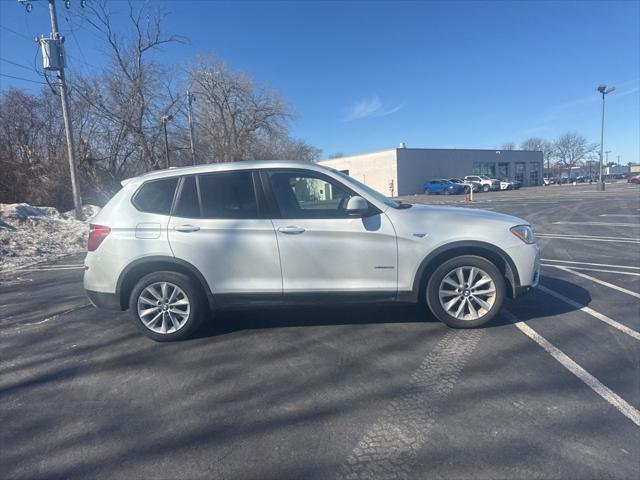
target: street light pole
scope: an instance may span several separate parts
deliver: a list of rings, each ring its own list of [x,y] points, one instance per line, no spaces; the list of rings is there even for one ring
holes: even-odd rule
[[[603,157],[604,129],[605,100],[606,94],[610,93],[615,90],[616,87],[608,87],[602,84],[597,87],[597,91],[601,93],[602,97],[601,120],[601,136],[600,147],[599,170],[599,178],[597,190],[603,191],[605,189],[603,180],[602,179]]]
[[[166,161],[166,168],[170,168],[170,158],[168,138],[167,129],[167,123],[174,117],[171,115],[165,115],[161,117],[161,122],[163,126],[164,134],[165,145]]]
[[[192,162],[195,167],[196,164],[196,160],[194,139],[194,135],[192,115],[192,102],[195,101],[195,96],[187,89],[188,109],[188,119],[190,135],[190,146],[192,158]]]

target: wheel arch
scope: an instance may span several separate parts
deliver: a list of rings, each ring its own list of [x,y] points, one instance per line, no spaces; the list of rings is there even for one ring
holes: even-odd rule
[[[415,301],[423,301],[425,296],[426,285],[430,276],[440,264],[451,258],[464,255],[475,255],[486,259],[492,262],[502,274],[506,281],[508,290],[513,299],[516,295],[516,290],[520,283],[518,272],[514,262],[511,258],[505,251],[494,245],[485,242],[475,241],[458,241],[439,247],[424,258],[419,266],[413,281],[412,296]]]
[[[152,272],[166,270],[184,274],[192,278],[205,296],[210,307],[213,307],[213,298],[209,287],[204,277],[196,267],[186,261],[167,256],[151,256],[138,259],[127,266],[121,273],[118,279],[116,287],[116,297],[119,301],[121,310],[127,310],[129,302],[129,296],[136,282],[145,275]]]

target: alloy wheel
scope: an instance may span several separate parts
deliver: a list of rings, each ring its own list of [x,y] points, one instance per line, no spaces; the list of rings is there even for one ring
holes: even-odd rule
[[[441,305],[448,315],[461,320],[476,320],[486,315],[492,308],[496,299],[496,286],[491,277],[482,269],[475,267],[469,266],[465,267],[457,267],[444,276],[439,287],[439,299]]]
[[[190,314],[191,307],[189,299],[186,294],[181,288],[174,284],[169,282],[157,282],[149,285],[142,290],[137,300],[137,310],[138,316],[144,325],[150,330],[159,334],[170,334],[178,331],[186,324]]]

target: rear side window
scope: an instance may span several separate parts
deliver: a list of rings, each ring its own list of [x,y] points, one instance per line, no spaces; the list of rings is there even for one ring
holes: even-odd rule
[[[240,172],[218,173],[199,176],[200,194],[203,218],[240,219],[258,218],[258,208],[252,174],[249,170]]]
[[[170,213],[178,180],[178,178],[167,179],[151,181],[144,184],[138,191],[133,199],[134,206],[139,210],[144,212],[168,215]]]
[[[174,216],[190,218],[200,218],[200,210],[196,182],[196,177],[191,176],[184,179],[179,198],[173,213]]]

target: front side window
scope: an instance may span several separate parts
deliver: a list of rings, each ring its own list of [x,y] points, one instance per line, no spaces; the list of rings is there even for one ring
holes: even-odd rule
[[[345,181],[354,185],[358,188],[364,191],[369,195],[374,198],[378,201],[386,205],[395,209],[404,208],[407,207],[401,207],[401,205],[390,198],[377,191],[365,184],[356,179],[345,174],[334,170],[333,172],[337,174],[342,177]]]
[[[353,194],[343,185],[327,177],[308,172],[272,171],[269,175],[273,192],[281,214],[283,218],[345,218],[349,216],[346,210],[347,203]]]
[[[135,195],[133,199],[133,203],[136,208],[143,212],[168,215],[170,213],[178,180],[178,178],[170,178],[166,179],[150,181],[144,184]]]
[[[199,175],[199,187],[203,218],[216,219],[258,219],[258,208],[252,174],[249,170],[240,172],[218,173]]]

